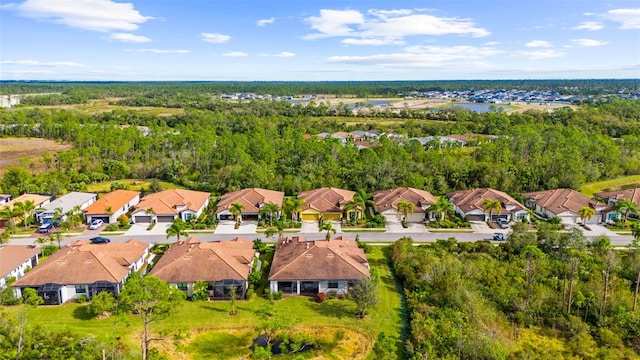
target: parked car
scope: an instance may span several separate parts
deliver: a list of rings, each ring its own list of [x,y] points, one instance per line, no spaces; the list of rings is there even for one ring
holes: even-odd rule
[[[110,239],[101,236],[97,236],[97,237],[90,238],[90,242],[94,244],[103,243],[109,243],[110,241]]]
[[[104,224],[103,220],[97,219],[95,220],[93,220],[89,227],[90,230],[95,230],[99,228]]]
[[[54,224],[52,223],[45,223],[47,224],[43,224],[37,229],[38,233],[48,233],[54,228]]]
[[[506,239],[504,234],[500,233],[494,233],[492,239],[494,241],[505,241]]]
[[[502,218],[498,218],[496,221],[496,222],[501,229],[505,229],[509,228],[509,223],[506,219]]]

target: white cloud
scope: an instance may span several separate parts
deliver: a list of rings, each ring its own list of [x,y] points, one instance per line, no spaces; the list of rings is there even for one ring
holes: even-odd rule
[[[179,49],[161,49],[149,48],[147,49],[127,49],[124,51],[131,52],[147,53],[166,54],[185,54],[190,52],[189,50]]]
[[[547,47],[552,47],[552,45],[550,42],[542,40],[534,40],[525,44],[526,47],[534,48]]]
[[[270,17],[272,18],[258,20],[257,22],[257,26],[261,26],[261,27],[269,24],[273,24],[275,22],[275,18],[274,17]]]
[[[234,51],[230,52],[222,54],[222,56],[229,57],[244,57],[248,56],[248,54],[244,52],[240,51]]]
[[[22,16],[66,25],[70,27],[88,30],[105,32],[114,30],[131,31],[138,29],[139,25],[153,18],[141,15],[139,11],[135,9],[132,3],[122,3],[109,0],[27,0],[14,7]]]
[[[501,44],[501,42],[495,41],[489,41],[484,43],[485,46],[493,46]]]
[[[607,18],[613,21],[622,23],[619,29],[640,29],[640,7],[635,9],[619,9],[609,10],[605,16]]]
[[[86,65],[81,64],[74,62],[65,61],[55,62],[44,62],[36,60],[16,60],[14,61],[9,60],[5,61],[0,61],[0,64],[15,65],[25,66],[48,67],[86,67]]]
[[[147,37],[128,33],[113,33],[109,35],[111,39],[120,41],[124,42],[143,43],[151,42],[151,39]]]
[[[603,23],[592,21],[585,21],[574,27],[571,28],[574,30],[580,30],[595,31],[603,29],[605,27]]]
[[[544,49],[546,50],[526,51],[517,51],[511,58],[517,58],[533,60],[564,57],[566,54],[562,52],[552,49]]]
[[[346,37],[343,43],[353,45],[377,45],[402,44],[405,36],[417,36],[462,35],[476,37],[484,37],[491,33],[485,29],[477,27],[470,19],[451,17],[441,17],[420,13],[424,10],[410,9],[382,10],[368,10],[368,17],[356,10],[338,10],[322,9],[319,16],[313,16],[305,19],[316,32],[302,37],[306,40],[331,37]]]
[[[283,51],[278,54],[277,54],[273,56],[280,57],[293,57],[297,55],[295,53]]]
[[[206,42],[213,43],[224,43],[228,42],[231,38],[231,36],[222,34],[214,33],[201,33],[202,40]]]
[[[1,71],[0,74],[3,74],[18,75],[17,79],[21,76],[28,75],[52,75],[56,74],[56,72],[49,70],[11,70],[9,71]],[[4,76],[0,76],[0,78],[4,78]]]
[[[608,42],[599,40],[591,39],[586,39],[582,38],[584,39],[573,39],[570,41],[576,45],[576,46],[587,47],[592,47],[603,46],[608,44]]]

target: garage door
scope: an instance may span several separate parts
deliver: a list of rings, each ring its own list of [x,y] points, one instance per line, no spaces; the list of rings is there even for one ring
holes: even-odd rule
[[[157,216],[157,222],[162,223],[171,223],[174,221],[174,217],[172,216]]]
[[[88,220],[89,225],[92,221],[97,220],[101,220],[106,224],[107,224],[111,221],[110,220],[108,216],[91,216]]]
[[[135,216],[134,221],[136,223],[151,223],[151,216]]]
[[[485,220],[485,215],[468,215],[469,221],[477,221],[484,222]]]
[[[396,212],[390,212],[384,214],[385,220],[388,222],[397,222],[401,221],[402,215]]]
[[[341,220],[341,214],[324,214],[323,217],[324,220],[338,221]]]
[[[302,220],[305,221],[318,221],[319,219],[319,214],[302,214],[301,217]]]

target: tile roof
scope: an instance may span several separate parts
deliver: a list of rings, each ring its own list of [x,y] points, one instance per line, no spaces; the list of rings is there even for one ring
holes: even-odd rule
[[[27,260],[41,252],[41,248],[30,245],[6,245],[4,246],[0,246],[0,277],[3,277],[9,273]]]
[[[355,192],[347,190],[328,187],[306,191],[298,194],[298,198],[304,199],[307,203],[301,207],[303,211],[310,208],[323,213],[341,213],[344,204],[352,200]]]
[[[66,284],[90,284],[97,281],[120,282],[130,271],[129,266],[139,260],[144,254],[149,244],[135,239],[131,239],[124,243],[113,242],[104,244],[92,244],[87,240],[79,240],[67,245],[49,257],[42,263],[33,269],[23,277],[15,282],[12,286],[39,286],[47,283]]]
[[[89,206],[84,210],[85,214],[94,215],[101,215],[107,213],[105,209],[110,206],[114,212],[124,206],[141,193],[136,191],[124,190],[120,189],[106,194],[95,202]]]
[[[190,190],[175,189],[171,190],[166,190],[156,193],[150,194],[142,198],[136,206],[135,211],[153,209],[156,215],[171,215],[178,214],[185,210],[190,210],[194,212],[198,212],[210,197],[210,193]],[[177,209],[182,206],[186,207],[180,210]]]
[[[581,208],[586,206],[595,209],[600,208],[604,208],[606,204],[589,198],[582,194],[574,190],[568,189],[553,189],[544,191],[532,192],[522,194],[525,198],[535,202],[539,206],[556,215],[569,211],[577,214]]]
[[[272,203],[282,207],[284,196],[284,192],[277,191],[258,188],[248,188],[228,193],[222,196],[217,205],[216,213],[219,213],[229,209],[232,203],[237,202],[241,203],[244,207],[243,214],[257,214],[260,209],[260,204]]]
[[[639,206],[640,206],[640,188],[634,188],[630,189],[614,191],[598,193],[594,194],[594,195],[604,199],[612,199],[617,201],[624,199],[628,199]]]
[[[62,213],[66,213],[72,210],[75,206],[84,204],[93,198],[98,198],[96,193],[75,192],[71,192],[58,198],[43,207],[47,211],[54,211],[58,208],[62,208]]]
[[[392,208],[398,211],[398,203],[405,200],[415,205],[414,212],[419,213],[424,213],[423,206],[428,207],[429,206],[437,201],[433,195],[429,191],[406,187],[377,191],[373,193],[373,199],[377,211],[382,212]]]
[[[192,283],[199,280],[210,281],[229,279],[247,281],[251,269],[250,265],[255,253],[252,242],[246,239],[238,237],[231,240],[221,241],[202,242],[194,236],[189,239],[173,244],[153,268],[150,274],[170,283],[177,283],[181,282]]]
[[[357,246],[356,242],[345,237],[340,237],[330,240],[322,240],[308,241],[303,237],[292,237],[278,242],[275,252],[268,280],[343,280],[358,279],[369,276],[369,267],[365,252]]]
[[[13,205],[17,202],[21,202],[23,203],[27,201],[33,201],[35,204],[36,208],[40,207],[42,203],[43,203],[51,199],[52,196],[47,195],[29,194],[23,194],[3,205],[2,206],[3,209],[6,206],[13,208]]]
[[[475,210],[480,210],[484,212],[484,206],[483,204],[485,199],[498,200],[502,205],[501,213],[506,213],[515,212],[526,209],[525,207],[509,195],[501,191],[489,188],[475,188],[477,189],[464,190],[453,192],[447,194],[453,203],[465,213]],[[513,207],[512,209],[508,210],[506,206]]]

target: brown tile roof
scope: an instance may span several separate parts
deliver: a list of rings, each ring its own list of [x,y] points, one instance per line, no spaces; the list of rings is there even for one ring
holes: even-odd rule
[[[217,205],[216,214],[229,209],[230,209],[232,203],[237,202],[241,203],[244,207],[243,214],[257,214],[260,209],[260,204],[272,203],[282,207],[284,196],[284,192],[277,191],[258,188],[248,188],[228,193],[222,196]]]
[[[133,199],[141,193],[136,191],[124,190],[117,190],[106,194],[95,202],[89,206],[84,210],[85,214],[93,215],[97,215],[106,214],[106,208],[110,206],[113,212],[115,212],[124,206]]]
[[[185,282],[192,283],[199,280],[210,281],[217,281],[227,279],[247,281],[251,269],[250,265],[255,253],[252,242],[246,239],[238,237],[231,240],[223,241],[201,242],[198,238],[193,237],[187,240],[172,244],[149,274],[156,276],[166,282],[173,283]]]
[[[589,198],[582,194],[574,190],[568,189],[554,189],[545,191],[531,192],[522,194],[525,198],[535,202],[536,204],[554,214],[558,215],[567,211],[578,213],[581,208],[586,206],[594,209],[599,208],[603,208],[607,205],[600,202]]]
[[[27,201],[34,201],[36,208],[40,207],[42,203],[43,203],[51,199],[51,196],[34,194],[23,194],[3,205],[0,205],[3,208],[7,206],[10,208],[13,208],[13,205],[17,202],[21,202],[23,203]]]
[[[640,188],[635,188],[631,189],[614,191],[598,193],[594,194],[596,196],[600,198],[607,199],[612,199],[618,201],[624,199],[628,199],[639,206],[640,206]]]
[[[136,207],[136,211],[152,209],[156,215],[171,215],[178,214],[185,210],[190,210],[196,212],[203,206],[210,197],[210,193],[190,190],[175,189],[171,190],[167,190],[156,193],[150,194],[142,198]],[[180,206],[185,206],[185,208],[178,210]]]
[[[4,246],[0,246],[0,277],[3,277],[19,266],[27,260],[41,252],[41,248],[30,245],[6,245]]]
[[[480,210],[484,212],[484,207],[483,203],[485,199],[498,200],[502,205],[501,213],[517,212],[526,208],[516,200],[504,192],[489,188],[475,188],[477,189],[464,190],[453,192],[447,194],[453,203],[465,213],[475,210]],[[507,210],[505,206],[513,206],[512,210]]]
[[[90,284],[97,281],[120,282],[130,271],[129,266],[141,258],[149,245],[139,240],[132,239],[124,243],[90,244],[88,240],[79,240],[67,245],[49,257],[43,262],[13,284],[13,286],[39,286],[47,283],[66,284]]]
[[[358,279],[369,276],[369,268],[365,252],[357,246],[356,242],[345,237],[338,237],[332,240],[324,240],[308,241],[303,237],[292,237],[279,242],[276,248],[268,280],[343,280]]]
[[[341,213],[344,204],[352,200],[355,192],[346,190],[328,187],[329,188],[322,188],[306,191],[298,194],[298,198],[304,199],[307,203],[302,206],[302,211],[310,208],[323,213]]]
[[[437,201],[433,195],[429,191],[406,187],[399,188],[377,191],[373,193],[373,199],[377,211],[382,212],[392,208],[398,210],[398,203],[405,200],[414,204],[414,212],[419,213],[424,213],[423,206],[429,206]]]

